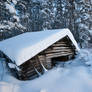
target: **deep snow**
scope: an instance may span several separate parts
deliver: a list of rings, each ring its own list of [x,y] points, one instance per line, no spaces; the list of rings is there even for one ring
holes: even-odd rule
[[[71,61],[67,62],[63,68],[59,65],[62,65],[60,64],[55,68],[47,72],[43,75],[38,78],[34,79],[35,80],[25,81],[20,81],[11,76],[7,70],[3,60],[0,59],[1,60],[0,65],[0,81],[1,79],[0,86],[0,92],[92,92],[92,71],[91,73],[92,67],[91,68],[92,64],[92,57],[91,53],[92,55],[92,51],[91,49],[87,50],[83,50],[85,49],[81,50],[80,51],[80,52],[76,58],[77,59],[75,59]],[[5,67],[2,67],[2,63],[3,65]]]

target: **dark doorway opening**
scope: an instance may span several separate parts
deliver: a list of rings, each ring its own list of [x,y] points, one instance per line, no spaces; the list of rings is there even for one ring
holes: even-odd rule
[[[62,56],[60,57],[55,57],[51,59],[52,63],[52,66],[55,66],[59,64],[59,63],[63,65],[63,64],[69,60],[73,59],[73,56]]]

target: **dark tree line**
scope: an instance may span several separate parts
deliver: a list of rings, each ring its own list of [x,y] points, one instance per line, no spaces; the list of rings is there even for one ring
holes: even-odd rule
[[[2,40],[19,34],[30,31],[38,31],[50,29],[56,29],[65,28],[69,28],[74,35],[76,39],[80,44],[81,47],[83,47],[87,46],[91,38],[90,34],[92,29],[92,1],[90,0],[0,0],[0,40]]]

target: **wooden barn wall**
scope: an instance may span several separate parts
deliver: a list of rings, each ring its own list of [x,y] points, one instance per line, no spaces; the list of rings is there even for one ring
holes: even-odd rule
[[[75,49],[74,44],[73,46],[71,40],[67,37],[66,37],[61,40],[55,43],[51,46],[36,56],[38,57],[40,62],[42,62],[44,66],[48,69],[52,68],[51,61],[52,63],[51,59],[57,57],[66,56],[70,56],[71,57],[75,55]]]

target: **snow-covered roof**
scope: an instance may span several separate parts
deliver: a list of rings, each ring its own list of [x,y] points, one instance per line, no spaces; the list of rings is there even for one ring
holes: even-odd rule
[[[30,59],[36,55],[50,46],[54,43],[58,41],[64,37],[67,36],[69,37],[75,46],[77,51],[78,49],[79,51],[79,48],[76,41],[75,40],[72,34],[69,30],[70,29],[57,29],[55,30],[49,30],[37,32],[29,32],[19,35],[15,37],[10,38],[6,40],[0,42],[0,50],[8,56],[12,61],[16,62],[16,63],[18,66],[25,62],[26,61]]]

